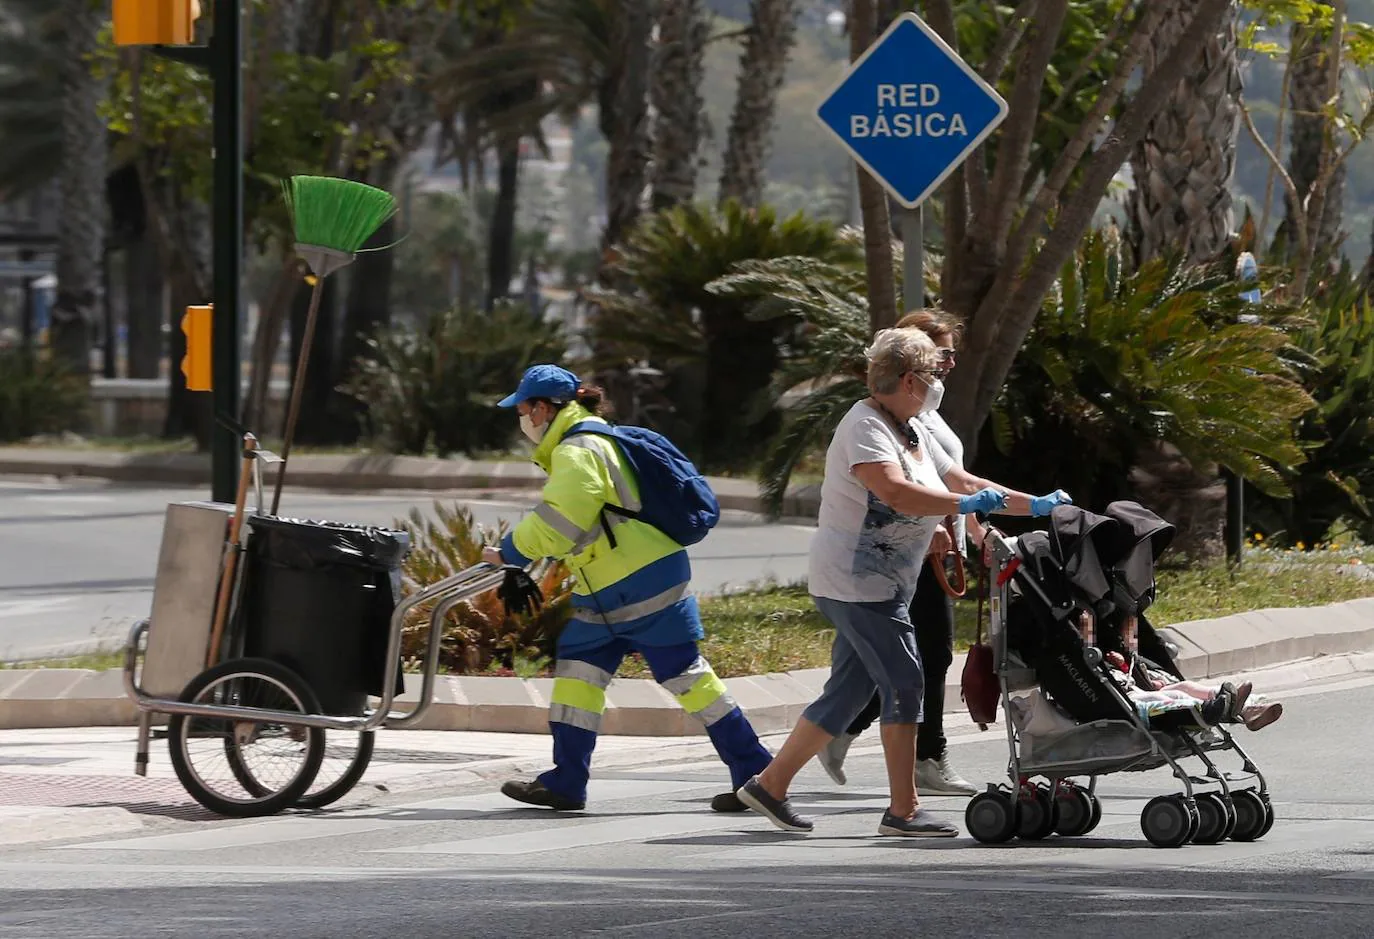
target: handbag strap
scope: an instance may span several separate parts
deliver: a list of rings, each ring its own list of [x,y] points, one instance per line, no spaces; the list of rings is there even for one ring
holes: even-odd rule
[[[982,645],[983,633],[983,624],[985,599],[986,571],[980,557],[980,562],[977,566],[977,581],[976,585],[977,599],[976,632],[976,644]]]
[[[962,598],[965,594],[967,589],[965,568],[962,555],[957,549],[954,527],[947,517],[941,523],[949,535],[950,541],[954,548],[946,553],[944,557],[939,557],[933,553],[929,557],[933,569],[937,580],[943,591],[950,597],[956,599]],[[955,559],[956,580],[958,585],[957,590],[950,585],[945,568],[946,559],[952,555]]]

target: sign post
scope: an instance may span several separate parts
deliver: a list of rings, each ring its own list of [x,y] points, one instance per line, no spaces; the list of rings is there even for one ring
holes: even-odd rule
[[[818,120],[905,210],[902,227],[905,246],[904,303],[908,310],[924,306],[923,203],[1005,118],[1009,108],[1004,99],[916,14],[899,15],[876,41],[848,69],[817,107]]]

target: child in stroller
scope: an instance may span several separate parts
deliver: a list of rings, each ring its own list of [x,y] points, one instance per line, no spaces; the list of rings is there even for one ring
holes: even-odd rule
[[[1102,813],[1095,791],[1097,776],[1169,766],[1186,791],[1150,800],[1141,815],[1142,830],[1153,844],[1164,846],[1259,838],[1272,826],[1273,816],[1263,775],[1225,729],[1246,706],[1238,688],[1186,684],[1167,647],[1144,615],[1155,596],[1154,563],[1172,539],[1173,527],[1134,502],[1118,502],[1099,515],[1066,505],[1052,512],[1050,529],[1010,538],[992,533],[997,572],[990,640],[1006,712],[1011,785],[993,785],[970,801],[965,817],[970,833],[983,842],[1085,834],[1097,825]],[[1215,750],[1233,750],[1243,761],[1242,775],[1223,774],[1207,754]],[[1205,778],[1191,776],[1179,763],[1194,756],[1205,765]],[[1258,782],[1258,790],[1230,785],[1252,777]],[[1090,775],[1086,789],[1069,777]],[[1013,702],[1012,693],[1030,694]],[[1030,782],[1037,775],[1049,784]]]

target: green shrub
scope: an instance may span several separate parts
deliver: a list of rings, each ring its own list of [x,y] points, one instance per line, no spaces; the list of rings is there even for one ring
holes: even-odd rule
[[[89,400],[87,384],[63,366],[46,356],[16,349],[0,349],[0,442],[13,442],[41,434],[54,433],[76,429],[84,423]]]
[[[571,579],[567,567],[555,562],[538,583],[546,598],[543,607],[531,615],[508,615],[495,590],[455,606],[445,623],[440,662],[441,670],[456,673],[531,674],[553,660],[557,636],[571,615]],[[403,564],[403,589],[406,596],[480,562],[483,546],[505,536],[505,524],[492,532],[476,522],[471,512],[457,503],[448,508],[436,501],[434,505],[437,521],[424,518],[418,510],[411,511],[408,521],[397,520],[395,526],[409,533],[413,549]],[[402,657],[412,668],[424,659],[428,623],[435,604],[426,602],[411,612],[402,634]]]
[[[460,308],[432,315],[422,331],[406,326],[389,326],[367,341],[367,354],[360,358],[344,391],[365,405],[365,433],[392,453],[421,454],[432,451],[442,455],[505,449],[518,428],[510,413],[494,407],[497,401],[515,388],[524,369],[535,363],[561,361],[567,348],[560,326],[546,322],[521,304],[500,304],[490,313]]]

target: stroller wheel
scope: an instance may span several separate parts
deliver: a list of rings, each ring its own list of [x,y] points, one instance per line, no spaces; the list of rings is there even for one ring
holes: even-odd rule
[[[1087,834],[1094,830],[1101,822],[1103,810],[1101,800],[1094,794],[1090,794],[1090,798],[1092,803],[1092,814],[1089,826],[1082,834]]]
[[[1272,810],[1267,808],[1266,802],[1252,788],[1231,792],[1236,818],[1236,823],[1230,836],[1231,840],[1242,842],[1250,842],[1262,837],[1267,819],[1272,815]]]
[[[1023,786],[1019,800],[1019,814],[1017,836],[1024,840],[1043,840],[1055,831],[1058,821],[1058,806],[1049,788],[1043,785]]]
[[[1179,847],[1187,842],[1192,831],[1194,816],[1190,812],[1184,800],[1177,796],[1158,796],[1148,802],[1141,814],[1141,829],[1146,838],[1157,847]]]
[[[998,790],[990,790],[979,794],[969,801],[965,815],[965,824],[970,834],[979,842],[989,844],[1005,843],[1015,834],[1017,826],[1017,815],[1013,800],[1008,793]]]
[[[1085,834],[1093,827],[1095,814],[1094,809],[1095,799],[1082,787],[1075,785],[1067,785],[1058,789],[1055,800],[1057,804],[1058,816],[1055,830],[1057,834],[1069,837],[1077,837]],[[1100,806],[1096,817],[1100,819]]]
[[[1196,797],[1199,820],[1198,828],[1192,840],[1195,844],[1215,844],[1225,839],[1227,828],[1233,827],[1232,814],[1222,796],[1216,792],[1203,792]]]
[[[1275,813],[1267,793],[1261,793],[1260,798],[1263,803],[1265,811],[1265,821],[1259,833],[1256,837],[1261,838],[1271,830],[1275,821]]]

